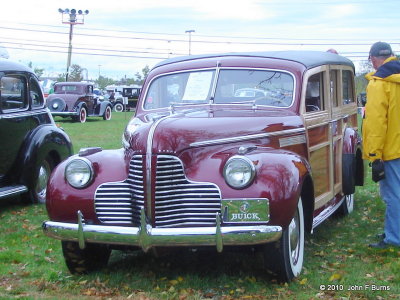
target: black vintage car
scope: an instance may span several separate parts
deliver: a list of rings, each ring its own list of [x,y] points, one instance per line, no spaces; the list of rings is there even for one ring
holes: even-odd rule
[[[112,112],[112,104],[107,100],[101,101],[99,97],[94,92],[94,88],[91,83],[81,82],[61,82],[54,85],[54,93],[49,95],[47,99],[47,105],[53,116],[71,117],[76,121],[83,123],[86,122],[87,116],[103,117],[104,120],[110,120]]]
[[[72,145],[69,137],[64,131],[56,126],[51,115],[45,105],[44,97],[36,76],[30,69],[22,65],[8,60],[0,59],[0,200],[21,194],[24,201],[44,202],[46,197],[46,191],[48,179],[53,168],[64,159],[72,154]]]

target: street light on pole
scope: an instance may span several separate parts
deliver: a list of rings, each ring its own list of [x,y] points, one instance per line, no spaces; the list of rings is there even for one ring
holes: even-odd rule
[[[185,33],[189,33],[189,55],[191,55],[191,35],[194,31],[195,33],[195,30],[186,30]]]
[[[76,9],[61,9],[61,7],[58,11],[62,14],[62,23],[65,24],[70,24],[69,39],[68,57],[67,61],[66,80],[67,82],[68,80],[69,74],[69,70],[71,63],[72,47],[73,25],[80,24],[84,24],[84,16],[88,14],[90,12],[87,10],[84,11],[80,10],[76,11]]]

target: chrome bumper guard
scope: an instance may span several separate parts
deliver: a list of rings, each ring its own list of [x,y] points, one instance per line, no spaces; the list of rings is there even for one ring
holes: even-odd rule
[[[137,246],[141,247],[144,251],[148,251],[152,247],[159,247],[166,246],[170,247],[183,246],[216,246],[218,252],[222,252],[224,245],[252,245],[261,244],[278,240],[282,234],[282,228],[279,226],[257,225],[247,226],[221,226],[221,220],[219,214],[216,215],[216,227],[167,228],[154,228],[146,222],[144,210],[142,208],[141,215],[141,227],[107,226],[85,224],[82,213],[78,210],[78,224],[70,223],[47,221],[43,223],[43,230],[45,235],[56,239],[72,241],[78,242],[81,249],[84,249],[86,243],[95,243]]]

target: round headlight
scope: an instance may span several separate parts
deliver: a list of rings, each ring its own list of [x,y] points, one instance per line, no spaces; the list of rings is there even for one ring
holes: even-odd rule
[[[87,186],[91,182],[93,175],[93,170],[90,161],[84,158],[77,158],[70,161],[67,165],[65,169],[65,177],[68,183],[72,186],[76,188],[83,188]]]
[[[225,180],[230,187],[237,189],[246,188],[253,180],[255,176],[255,169],[254,165],[251,160],[243,156],[232,156],[227,162],[224,167],[223,173]]]

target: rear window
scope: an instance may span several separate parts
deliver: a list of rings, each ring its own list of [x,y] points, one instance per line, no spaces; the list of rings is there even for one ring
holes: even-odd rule
[[[80,94],[82,93],[82,89],[80,86],[72,85],[56,85],[55,88],[54,92],[60,94]]]
[[[26,81],[24,77],[17,75],[8,75],[1,77],[0,85],[1,93],[1,107],[3,111],[13,110],[17,110],[26,109],[28,105],[26,94]]]

